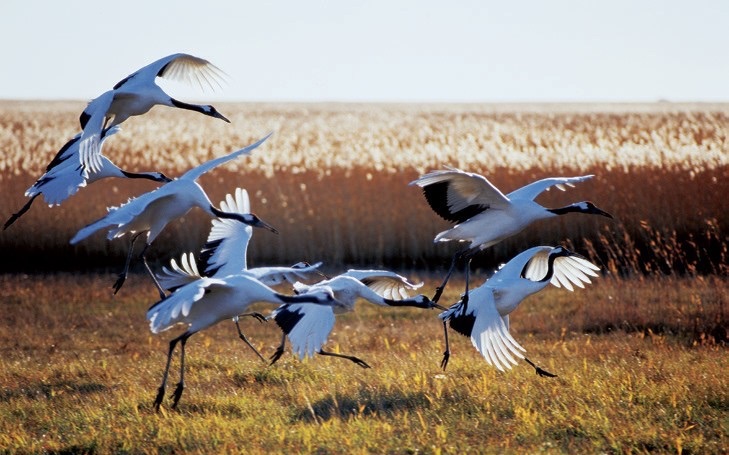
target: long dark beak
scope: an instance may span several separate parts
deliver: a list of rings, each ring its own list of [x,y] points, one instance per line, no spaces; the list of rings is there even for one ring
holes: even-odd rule
[[[267,229],[268,230],[275,234],[279,234],[279,232],[273,227],[267,223],[257,218],[256,219],[250,226]]]
[[[228,123],[231,123],[230,120],[217,111],[216,111],[211,114],[216,118],[220,118],[219,119],[223,120]]]
[[[250,213],[248,214],[232,213],[223,211],[212,205],[210,207],[213,214],[219,218],[232,219],[236,220],[253,227],[257,227],[266,229],[276,234],[278,234],[277,230],[267,223],[263,221],[254,214]]]
[[[595,214],[604,216],[609,218],[612,219],[614,218],[611,214],[600,209],[596,207],[595,206],[593,213]]]

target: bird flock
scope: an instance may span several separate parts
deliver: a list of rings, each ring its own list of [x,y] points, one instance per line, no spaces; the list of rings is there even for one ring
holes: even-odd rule
[[[299,262],[290,266],[248,267],[247,249],[255,227],[278,234],[276,229],[252,213],[247,190],[238,187],[216,207],[196,180],[220,165],[250,154],[263,145],[272,133],[247,146],[204,163],[173,179],[155,171],[133,173],[119,168],[101,150],[128,117],[142,115],[157,105],[193,111],[231,123],[211,105],[190,104],[174,99],[156,84],[157,78],[176,79],[212,87],[219,86],[224,74],[207,60],[180,52],[160,59],[125,77],[108,91],[89,102],[79,118],[81,131],[65,144],[47,166],[45,173],[25,192],[28,202],[5,222],[4,230],[16,222],[41,194],[49,206],[59,205],[88,184],[110,177],[153,180],[161,186],[108,210],[106,215],[79,230],[69,243],[76,244],[103,230],[110,239],[128,236],[129,247],[124,267],[112,287],[115,294],[122,288],[134,257],[134,244],[141,236],[145,243],[138,256],[158,291],[160,299],[152,304],[146,315],[151,332],[157,334],[181,324],[186,330],[170,341],[163,377],[154,399],[154,408],[159,410],[165,397],[169,372],[175,348],[180,345],[180,377],[171,396],[173,409],[177,407],[185,386],[185,346],[191,335],[227,319],[234,323],[240,339],[263,361],[273,365],[285,352],[287,338],[293,354],[302,359],[316,355],[341,357],[367,369],[371,365],[356,356],[324,350],[338,313],[352,311],[359,298],[381,306],[438,309],[446,346],[440,365],[445,370],[450,357],[449,329],[470,338],[487,363],[504,372],[524,359],[541,376],[555,376],[525,357],[526,350],[509,334],[509,316],[523,300],[551,284],[571,291],[598,276],[599,268],[585,258],[561,246],[535,246],[515,256],[478,287],[469,290],[470,261],[476,254],[516,234],[536,221],[573,213],[612,216],[586,200],[558,208],[546,208],[533,200],[543,192],[555,188],[563,191],[594,176],[545,178],[505,195],[482,175],[451,168],[429,172],[409,184],[421,188],[428,204],[436,214],[455,225],[435,236],[434,242],[460,241],[468,245],[455,253],[444,279],[431,298],[423,294],[412,295],[424,286],[389,270],[348,270],[336,276],[327,276],[319,270],[322,263]],[[148,250],[164,228],[196,206],[212,218],[209,236],[199,252],[186,252],[155,273],[145,258]],[[281,343],[267,361],[241,331],[239,317],[251,317],[263,322],[273,320],[282,333]],[[438,303],[446,285],[459,262],[465,266],[465,289],[457,303],[445,308]],[[262,301],[276,306],[268,315],[248,311],[251,305]]]

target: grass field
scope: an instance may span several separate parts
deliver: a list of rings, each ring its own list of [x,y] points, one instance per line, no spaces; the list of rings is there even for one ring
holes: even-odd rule
[[[601,279],[586,289],[572,293],[552,288],[528,300],[512,315],[512,330],[531,358],[559,376],[553,379],[538,378],[526,363],[504,374],[487,365],[464,337],[452,335],[452,359],[446,372],[438,368],[443,348],[442,331],[435,312],[358,305],[358,311],[339,317],[328,348],[363,357],[374,368],[366,370],[345,360],[319,357],[302,362],[287,353],[274,367],[267,367],[237,337],[233,324],[225,322],[192,337],[188,343],[186,389],[177,411],[171,411],[167,399],[158,415],[151,407],[164,367],[168,343],[177,330],[154,336],[149,333],[143,314],[156,293],[146,277],[135,275],[115,299],[107,292],[114,275],[55,274],[44,276],[0,276],[4,307],[0,319],[0,452],[15,453],[295,453],[467,453],[724,453],[729,445],[729,391],[727,350],[697,326],[717,327],[714,319],[725,311],[729,282],[716,278],[702,280],[652,279],[641,282]],[[272,353],[281,335],[272,323],[261,324],[249,319],[242,322],[243,329],[265,356]],[[462,282],[449,286],[443,301],[453,302]],[[173,362],[170,383],[177,383],[178,357]],[[426,278],[426,293],[432,292],[436,280]]]
[[[446,372],[438,368],[443,350],[442,329],[434,311],[376,308],[359,304],[356,312],[339,317],[328,348],[359,356],[374,367],[368,371],[341,359],[317,358],[302,362],[287,353],[273,368],[265,365],[238,339],[233,324],[224,322],[189,339],[186,389],[178,411],[151,409],[173,331],[152,336],[143,315],[158,296],[148,277],[134,273],[116,298],[110,292],[126,251],[127,241],[108,242],[99,234],[72,248],[67,241],[78,229],[133,196],[154,188],[151,183],[109,180],[86,187],[59,207],[47,208],[39,199],[28,213],[0,235],[5,260],[0,267],[0,453],[537,453],[726,453],[729,446],[729,397],[727,331],[729,189],[729,105],[315,105],[223,104],[217,107],[233,124],[163,109],[129,120],[104,150],[119,165],[134,171],[159,170],[173,177],[201,162],[250,143],[272,129],[277,133],[257,151],[200,179],[214,202],[238,186],[248,189],[254,211],[281,232],[254,234],[250,265],[288,264],[302,260],[323,261],[328,274],[350,267],[387,267],[425,282],[423,292],[431,296],[457,246],[431,243],[434,235],[448,226],[429,209],[419,189],[407,185],[421,173],[448,165],[484,174],[506,192],[546,176],[595,174],[595,178],[565,192],[551,191],[537,200],[550,207],[588,199],[615,216],[614,221],[576,215],[542,222],[484,253],[475,262],[473,276],[478,285],[498,263],[533,245],[562,243],[599,264],[604,274],[586,289],[573,292],[552,288],[528,299],[512,316],[512,332],[533,359],[559,377],[541,379],[525,364],[503,374],[486,364],[466,339],[453,334],[453,356]],[[64,142],[76,132],[82,102],[0,102],[0,214],[6,219],[26,202],[23,195]],[[149,251],[154,268],[187,250],[200,249],[210,222],[194,211],[168,227]],[[269,356],[281,338],[275,325],[244,320],[243,330]],[[455,303],[464,283],[455,277],[441,303]],[[177,381],[177,357],[171,371],[170,385]]]

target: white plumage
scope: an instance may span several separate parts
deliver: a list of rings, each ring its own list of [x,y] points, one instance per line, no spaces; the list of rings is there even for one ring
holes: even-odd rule
[[[161,273],[157,274],[157,279],[161,287],[170,291],[205,277],[221,278],[240,274],[255,278],[267,286],[276,286],[286,283],[292,284],[300,280],[307,281],[323,276],[318,270],[322,262],[312,265],[301,262],[289,267],[265,267],[247,268],[247,249],[254,230],[250,225],[232,219],[214,218],[210,232],[201,253],[203,264],[202,274],[192,252],[182,254],[179,263],[173,258],[170,263],[170,267],[163,267]],[[221,201],[220,208],[225,212],[243,215],[250,213],[250,201],[246,190],[237,188],[233,194],[227,194],[225,200]],[[238,314],[232,318],[236,326],[239,336],[256,354],[261,360],[266,361],[243,333],[240,327]],[[265,320],[262,315],[254,313],[249,315]]]
[[[202,274],[192,253],[182,253],[179,263],[172,258],[169,268],[165,266],[157,276],[158,281],[163,288],[171,290],[203,276],[220,277],[242,273],[255,277],[268,286],[276,286],[287,283],[291,285],[298,281],[308,281],[323,277],[318,269],[322,264],[321,262],[311,265],[302,261],[291,266],[272,266],[248,268],[247,259],[247,249],[254,230],[251,226],[233,219],[214,218],[207,240],[200,253],[203,270]],[[221,210],[228,213],[238,213],[242,215],[250,213],[250,203],[247,191],[238,187],[234,193],[226,195],[226,199],[220,202]]]
[[[591,281],[589,277],[597,277],[598,267],[580,256],[562,247],[537,246],[529,249],[514,257],[481,286],[469,291],[469,299],[459,301],[439,316],[445,323],[449,323],[452,329],[470,338],[474,346],[484,357],[489,364],[502,371],[517,364],[517,359],[524,359],[534,366],[524,355],[525,349],[509,334],[509,314],[514,311],[525,298],[543,289],[550,283],[557,287],[564,287],[572,292],[574,286],[582,288]],[[446,328],[446,349],[441,367],[446,367],[450,353],[448,345]],[[539,374],[552,375],[542,370],[536,367]]]
[[[470,261],[472,255],[520,232],[535,221],[550,218],[569,213],[581,213],[599,215],[612,218],[610,214],[598,208],[592,202],[584,201],[557,208],[546,208],[534,201],[539,194],[554,187],[562,190],[594,177],[590,175],[575,177],[556,177],[539,180],[505,195],[483,176],[453,168],[448,168],[423,175],[409,184],[422,187],[426,200],[434,211],[445,220],[456,223],[453,227],[436,235],[434,241],[439,242],[453,241],[469,242],[468,248],[455,254],[448,273],[444,281],[438,288],[433,300],[438,301],[458,258],[465,257]],[[468,284],[468,263],[466,269]]]
[[[334,296],[334,301],[325,306],[305,304],[288,304],[276,309],[270,317],[274,319],[284,333],[281,344],[271,358],[274,364],[283,353],[287,335],[292,345],[294,354],[301,358],[311,356],[315,353],[346,358],[365,368],[369,368],[368,364],[357,357],[332,353],[322,349],[334,325],[335,313],[352,311],[357,300],[361,298],[374,304],[385,306],[409,306],[421,308],[432,308],[437,306],[423,294],[411,298],[408,291],[420,288],[422,283],[412,284],[405,278],[393,272],[381,270],[356,270],[352,269],[338,276],[310,285],[297,283],[293,286],[297,294],[302,295],[321,292],[330,293]]]
[[[290,303],[313,303],[325,305],[330,304],[333,298],[330,293],[320,292],[297,296],[289,296],[278,293],[251,276],[242,274],[218,278],[200,278],[179,288],[174,292],[152,306],[146,314],[152,333],[158,333],[169,329],[179,323],[189,326],[185,332],[171,341],[164,376],[154,404],[158,410],[163,398],[172,354],[177,343],[182,341],[180,381],[173,395],[173,408],[176,407],[184,387],[184,367],[185,345],[188,338],[194,334],[224,320],[235,318],[244,313],[254,302],[266,302],[280,305]]]
[[[119,279],[114,286],[115,292],[121,287],[126,277],[135,239],[142,233],[146,233],[146,241],[141,257],[161,296],[164,296],[164,292],[146,262],[145,253],[149,246],[169,222],[184,215],[194,207],[198,207],[212,216],[231,218],[252,226],[265,228],[275,232],[277,231],[253,214],[227,213],[214,206],[203,189],[196,181],[203,174],[222,164],[249,153],[265,141],[271,134],[253,144],[224,156],[206,162],[188,171],[180,177],[152,191],[130,200],[122,206],[110,209],[107,215],[83,228],[71,239],[71,243],[75,244],[100,230],[108,229],[108,238],[113,239],[128,234],[133,235],[126,266]]]
[[[219,86],[224,74],[220,70],[205,59],[182,53],[176,53],[160,59],[136,71],[119,82],[111,89],[90,102],[80,116],[80,121],[83,132],[81,137],[80,150],[83,164],[94,172],[101,166],[99,155],[99,144],[101,133],[104,128],[120,124],[130,117],[144,114],[156,105],[162,105],[196,111],[205,115],[221,119],[229,123],[228,119],[221,114],[211,105],[200,105],[185,103],[172,98],[156,84],[157,77],[196,83],[202,88]]]
[[[32,203],[38,196],[42,195],[46,203],[51,207],[59,205],[68,198],[77,193],[79,189],[99,180],[110,177],[125,178],[138,178],[151,180],[159,182],[168,182],[172,180],[159,172],[146,172],[136,173],[122,170],[102,154],[103,143],[110,137],[119,131],[120,126],[115,126],[106,130],[102,133],[99,145],[99,154],[100,166],[93,172],[81,164],[79,150],[80,133],[67,142],[57,153],[53,160],[48,164],[46,171],[24,194],[30,199],[21,209],[10,217],[4,225],[5,230],[30,209]]]
[[[457,224],[452,228],[437,234],[434,241],[439,242],[454,240],[462,242],[470,242],[469,248],[485,249],[519,232],[535,221],[573,212],[603,215],[612,218],[612,216],[586,201],[555,209],[546,208],[534,201],[537,196],[553,187],[563,190],[594,177],[590,175],[574,177],[546,178],[532,183],[505,195],[483,176],[450,168],[429,173],[410,183],[421,187],[430,206],[441,217]]]

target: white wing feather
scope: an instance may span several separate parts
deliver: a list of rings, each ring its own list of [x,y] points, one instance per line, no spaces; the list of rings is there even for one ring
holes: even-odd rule
[[[472,205],[483,205],[495,209],[507,207],[510,199],[484,177],[478,174],[466,172],[459,169],[449,167],[445,170],[437,170],[424,175],[409,184],[424,187],[438,183],[447,182],[448,186],[447,197],[447,205],[451,215]]]
[[[191,252],[181,254],[179,266],[174,257],[170,262],[170,268],[163,266],[161,272],[156,274],[157,279],[160,285],[167,290],[173,290],[190,283],[202,277],[199,272],[193,253]]]
[[[279,320],[286,315],[300,317],[298,320],[286,333],[292,346],[292,352],[301,359],[308,356],[312,356],[321,350],[333,328],[335,320],[335,316],[332,307],[327,305],[307,304],[290,304],[278,308],[272,313],[271,317],[279,323]]]
[[[225,276],[242,272],[247,269],[247,250],[253,231],[252,227],[236,220],[219,218],[212,219],[212,225],[205,245],[202,250],[202,254],[205,264],[205,270],[207,274],[213,273],[218,276]],[[221,202],[220,207],[224,212],[245,214],[250,212],[250,203],[247,191],[237,187],[234,196],[230,194],[226,195],[226,200]]]
[[[213,285],[226,285],[225,281],[214,279],[202,278],[186,286],[182,287],[164,299],[158,302],[149,309],[146,316],[150,324],[150,330],[154,333],[158,333],[172,327],[190,313],[192,306],[204,296],[206,288]]]
[[[417,289],[423,286],[423,282],[415,284],[408,281],[407,278],[393,272],[384,270],[361,270],[351,269],[341,275],[356,278],[375,292],[382,297],[393,300],[409,299],[410,295],[408,291]]]
[[[525,350],[510,334],[506,323],[498,312],[492,297],[477,302],[469,301],[469,307],[473,304],[475,320],[471,335],[472,344],[480,352],[487,362],[503,372],[505,368],[510,368],[518,363],[513,357],[523,359]]]
[[[275,286],[283,284],[294,284],[301,281],[312,281],[323,276],[317,269],[322,265],[322,261],[312,265],[304,265],[302,262],[290,267],[260,267],[248,269],[247,272],[269,286]]]
[[[100,143],[102,131],[107,112],[111,105],[115,94],[114,90],[109,90],[90,102],[85,110],[90,116],[82,132],[79,147],[80,163],[91,172],[98,172],[102,165],[100,156],[101,154]]]
[[[523,200],[533,200],[544,191],[548,191],[552,186],[564,191],[569,187],[574,187],[576,183],[583,182],[595,176],[593,175],[584,175],[586,176],[570,177],[564,177],[546,178],[529,184],[508,194],[507,197],[512,200],[520,199]]]

